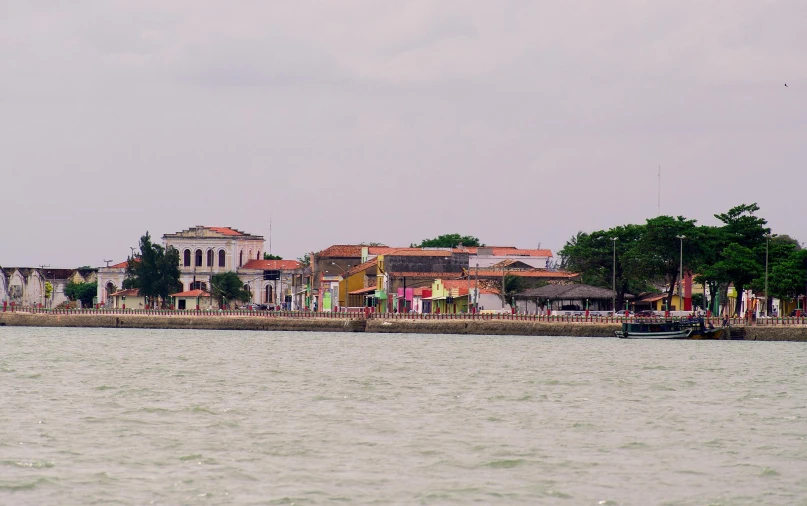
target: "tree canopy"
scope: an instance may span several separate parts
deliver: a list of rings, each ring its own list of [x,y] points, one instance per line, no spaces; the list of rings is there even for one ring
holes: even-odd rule
[[[793,298],[804,294],[807,281],[807,269],[804,262],[807,257],[796,240],[787,235],[772,236],[766,220],[758,216],[759,206],[755,204],[742,204],[716,216],[720,226],[701,226],[694,220],[683,217],[661,216],[649,219],[643,224],[618,226],[610,229],[588,233],[580,232],[569,240],[560,252],[561,267],[581,273],[583,283],[610,288],[616,276],[616,288],[619,308],[623,303],[625,293],[636,294],[664,286],[670,308],[676,283],[681,276],[680,265],[683,261],[683,271],[697,274],[695,281],[709,286],[711,300],[702,302],[716,311],[715,299],[726,301],[728,286],[733,285],[739,294],[748,287],[763,293],[766,255],[766,245],[768,250],[769,291],[771,296]],[[741,300],[738,296],[733,312],[739,312]]]
[[[173,248],[164,249],[161,245],[152,243],[150,235],[147,231],[140,239],[140,250],[128,259],[124,284],[124,288],[136,288],[141,296],[145,297],[153,303],[158,299],[164,305],[169,295],[181,290],[179,262],[179,252]]]
[[[245,301],[249,299],[250,295],[248,291],[244,289],[243,283],[235,272],[230,271],[214,274],[211,278],[211,296],[220,302],[222,306],[231,301]]]
[[[484,246],[477,237],[466,235],[465,236],[458,234],[444,234],[435,238],[422,240],[420,244],[411,244],[411,247],[430,248],[455,248],[459,246],[477,247]]]
[[[76,283],[69,281],[64,289],[64,293],[67,298],[72,301],[81,301],[82,307],[89,307],[92,305],[94,297],[96,297],[97,291],[97,282],[89,283]]]
[[[263,257],[264,260],[283,260],[282,256],[276,255],[275,255],[264,252]]]

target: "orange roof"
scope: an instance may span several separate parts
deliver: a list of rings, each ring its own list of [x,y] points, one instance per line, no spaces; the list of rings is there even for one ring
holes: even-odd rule
[[[241,232],[233,229],[229,227],[205,227],[210,230],[225,235],[236,236],[245,235]]]
[[[169,296],[176,297],[210,297],[211,295],[207,292],[200,289],[191,290],[172,294]]]
[[[348,270],[344,273],[344,277],[348,277],[357,274],[366,270],[371,267],[377,265],[377,259],[373,258]]]
[[[460,289],[464,288],[467,290],[469,286],[469,279],[449,279],[445,280],[441,279],[442,285],[447,289],[452,289],[456,288]],[[474,285],[474,280],[470,280],[470,286],[473,287]]]
[[[413,278],[421,278],[444,279],[456,279],[462,276],[462,273],[455,273],[433,272],[388,272],[387,275],[398,278],[408,277]]]
[[[505,274],[508,274],[520,277],[539,278],[573,278],[580,275],[577,273],[562,271],[553,271],[542,269],[536,269],[532,270],[505,270]],[[478,273],[479,277],[502,277],[502,269],[494,270],[480,269]],[[471,270],[472,275],[477,275],[476,270]]]
[[[447,257],[452,255],[452,251],[444,250],[435,250],[416,248],[398,248],[383,254],[386,256],[412,256],[435,257]]]
[[[538,257],[553,257],[551,250],[545,249],[523,249],[507,246],[509,247],[488,247],[492,250],[493,256],[515,256]],[[456,251],[466,251],[472,254],[477,254],[479,247],[464,247],[461,249],[456,249]]]
[[[121,290],[110,295],[111,296],[138,296],[139,294],[139,290],[137,289],[124,289],[126,290]]]
[[[127,261],[121,262],[117,264],[111,265],[107,268],[127,268],[128,266],[128,259]]]
[[[350,295],[357,295],[371,293],[376,291],[376,287],[366,287],[361,289],[349,292]]]
[[[244,264],[241,268],[248,269],[271,270],[293,270],[299,268],[301,264],[296,260],[261,260],[253,259]]]

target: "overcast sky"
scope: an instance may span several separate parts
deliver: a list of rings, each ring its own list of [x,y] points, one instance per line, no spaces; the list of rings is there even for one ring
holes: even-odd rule
[[[272,251],[290,259],[335,243],[379,242],[401,246],[443,233],[475,234],[488,244],[559,249],[577,230],[592,231],[657,215],[657,170],[662,169],[661,212],[714,223],[713,215],[740,203],[758,202],[774,230],[806,241],[807,143],[807,3],[803,0],[717,0],[333,1],[35,1],[0,0],[0,184],[3,214],[0,238],[0,265],[66,267],[124,260],[146,229],[155,237],[196,225],[229,226],[269,237],[269,215],[273,216]]]

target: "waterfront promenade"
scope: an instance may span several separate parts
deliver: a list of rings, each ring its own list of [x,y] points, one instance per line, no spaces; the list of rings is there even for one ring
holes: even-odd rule
[[[589,337],[612,337],[623,321],[635,320],[611,316],[500,314],[432,314],[300,312],[259,311],[95,310],[51,310],[32,308],[23,310],[0,312],[0,326],[127,328],[279,331],[360,332],[430,334],[570,336]],[[759,320],[751,326],[741,319],[729,319],[732,328],[741,328],[745,340],[787,341],[807,341],[807,318],[772,318]],[[723,322],[715,317],[712,321],[717,326]]]

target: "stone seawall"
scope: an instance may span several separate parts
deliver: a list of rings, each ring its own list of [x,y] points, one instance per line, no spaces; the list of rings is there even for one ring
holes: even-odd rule
[[[296,318],[282,318],[259,316],[201,316],[179,315],[173,316],[76,314],[61,315],[0,312],[0,326],[116,328],[281,331],[359,332],[431,334],[552,336],[613,337],[615,331],[622,327],[618,324],[590,323],[553,323],[517,320],[420,320],[384,319]],[[745,340],[762,341],[794,341],[807,342],[807,326],[747,326],[745,330]]]
[[[59,327],[131,328],[148,329],[181,329],[226,330],[282,331],[360,332],[364,332],[365,320],[355,320],[320,318],[282,318],[248,317],[184,316],[113,315],[57,315],[14,313],[0,313],[0,326]]]
[[[492,320],[392,320],[372,319],[367,322],[366,332],[392,333],[445,334],[494,335],[553,336],[600,337],[614,337],[614,331],[622,329],[620,324],[570,323],[551,323],[526,321]]]
[[[764,341],[788,341],[803,342],[807,341],[807,326],[778,326],[774,327],[768,326],[749,326],[744,329],[746,329],[745,340]]]

